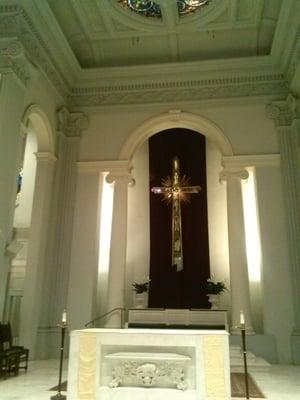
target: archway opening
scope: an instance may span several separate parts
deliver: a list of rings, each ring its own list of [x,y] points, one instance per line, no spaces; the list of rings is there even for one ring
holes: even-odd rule
[[[132,156],[133,174],[137,184],[129,190],[128,225],[127,270],[127,304],[133,304],[133,294],[131,288],[132,282],[145,280],[151,275],[150,270],[150,205],[149,200],[151,189],[149,167],[149,146],[148,139],[154,137],[158,132],[149,129],[144,142],[132,147],[135,148]],[[207,180],[207,192],[205,195],[208,201],[208,217],[206,220],[209,238],[209,245],[206,243],[206,250],[209,254],[210,271],[207,267],[202,279],[198,278],[199,290],[200,293],[201,281],[209,276],[210,273],[216,276],[219,279],[229,281],[229,272],[227,226],[226,197],[226,187],[219,182],[219,174],[222,168],[221,164],[222,154],[219,143],[215,143],[212,138],[199,134],[199,130],[187,130],[192,136],[204,138],[206,158],[205,165],[205,176]],[[230,297],[226,294],[222,300],[222,306],[228,306]],[[169,210],[165,210],[171,225],[172,217]],[[181,126],[168,130],[169,133],[175,130],[184,130]],[[163,178],[166,173],[162,173],[160,178]],[[164,282],[162,286],[168,285],[168,282]],[[155,303],[155,306],[164,306],[163,304],[159,305]],[[193,181],[193,172],[190,180]],[[191,304],[191,306],[200,306],[200,304],[196,305]],[[175,125],[173,120],[170,125]],[[169,242],[172,241],[169,234]],[[163,132],[167,132],[164,128]],[[183,170],[182,173],[187,172]]]
[[[21,128],[22,142],[20,150],[17,182],[15,211],[13,222],[13,234],[12,241],[9,246],[11,263],[9,271],[7,291],[5,306],[5,320],[11,323],[14,338],[18,338],[22,329],[21,320],[25,320],[22,309],[24,304],[25,294],[25,283],[29,268],[28,267],[29,252],[36,246],[39,246],[39,241],[32,232],[33,222],[34,204],[36,204],[37,193],[40,189],[36,187],[36,177],[38,173],[37,153],[52,154],[54,141],[48,118],[38,105],[31,105],[25,112],[22,121]],[[44,216],[40,215],[40,223],[42,223]],[[33,269],[32,264],[29,269]],[[36,227],[37,221],[34,222]]]

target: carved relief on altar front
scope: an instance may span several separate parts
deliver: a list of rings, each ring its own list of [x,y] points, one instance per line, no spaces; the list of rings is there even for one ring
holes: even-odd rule
[[[113,378],[109,384],[112,389],[119,386],[128,378],[136,378],[138,385],[142,387],[147,387],[160,386],[163,377],[165,381],[169,381],[169,384],[179,390],[183,390],[187,389],[187,384],[185,380],[184,369],[178,363],[168,362],[144,363],[141,364],[133,361],[124,361],[126,362],[121,362],[113,368],[112,375]]]
[[[188,387],[185,374],[186,363],[190,361],[191,357],[173,353],[145,353],[126,352],[120,353],[108,354],[105,358],[112,363],[111,375],[111,379],[109,383],[109,388],[115,388],[119,386],[157,387],[175,388],[175,389],[185,391]]]

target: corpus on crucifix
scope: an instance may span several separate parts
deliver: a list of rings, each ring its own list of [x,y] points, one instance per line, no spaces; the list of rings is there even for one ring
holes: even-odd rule
[[[172,177],[168,176],[162,180],[162,186],[158,187],[152,187],[151,191],[156,194],[163,194],[163,199],[172,204],[172,265],[176,268],[177,272],[181,271],[183,267],[182,231],[181,202],[189,200],[189,194],[193,194],[197,193],[201,190],[201,186],[190,186],[190,178],[187,178],[184,174],[181,179],[180,172],[180,165],[178,157],[173,157],[173,166]]]

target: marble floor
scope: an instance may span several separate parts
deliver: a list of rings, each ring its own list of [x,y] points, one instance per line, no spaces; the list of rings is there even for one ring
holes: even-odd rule
[[[34,361],[30,363],[28,374],[21,372],[18,377],[11,377],[6,380],[0,380],[0,400],[49,400],[51,396],[56,393],[48,390],[57,384],[58,376],[58,368],[59,364],[58,360],[46,360],[44,361]],[[256,372],[251,374],[268,400],[300,400],[300,366],[294,366],[272,365],[269,372]],[[63,372],[63,380],[66,380],[66,371]]]

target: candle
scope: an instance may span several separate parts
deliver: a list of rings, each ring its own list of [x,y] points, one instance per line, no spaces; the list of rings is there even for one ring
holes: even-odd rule
[[[66,324],[67,320],[67,313],[65,309],[62,314],[62,323],[65,324]]]
[[[245,318],[244,313],[241,309],[240,314],[240,323],[241,325],[245,325]]]

